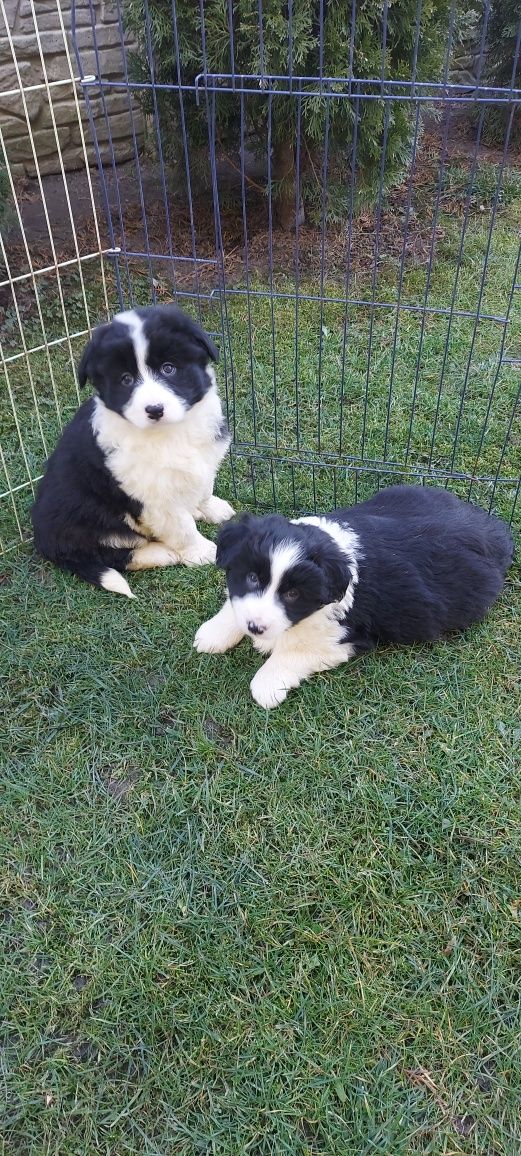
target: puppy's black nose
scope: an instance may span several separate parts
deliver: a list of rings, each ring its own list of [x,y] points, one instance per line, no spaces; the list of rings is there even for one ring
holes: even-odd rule
[[[152,420],[156,421],[160,420],[164,413],[164,406],[160,404],[156,405],[148,405],[145,407],[145,411],[149,416]]]
[[[262,626],[260,626],[253,622],[248,622],[247,627],[249,632],[255,635],[262,635],[266,629]]]

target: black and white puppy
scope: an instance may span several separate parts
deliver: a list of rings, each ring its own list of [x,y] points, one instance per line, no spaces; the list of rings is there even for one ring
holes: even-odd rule
[[[288,691],[316,672],[330,669],[382,643],[404,644],[437,639],[452,631],[460,631],[482,617],[500,593],[514,550],[507,524],[442,489],[398,485],[383,490],[366,502],[322,516],[311,516],[290,521],[279,515],[260,517],[247,515],[222,527],[217,542],[217,565],[226,570],[229,597],[218,614],[201,626],[193,642],[198,652],[225,652],[248,634],[258,651],[271,655],[251,681],[252,696],[261,707],[271,708],[285,700]]]
[[[207,333],[180,309],[167,305],[138,308],[117,314],[112,321],[97,328],[83,354],[77,373],[81,387],[89,380],[97,394],[82,405],[64,431],[47,465],[32,512],[36,550],[59,566],[102,588],[134,597],[121,572],[183,563],[189,566],[215,562],[216,546],[197,531],[196,518],[219,524],[235,513],[228,503],[212,495],[215,477],[230,442],[211,362],[217,362],[218,353]]]

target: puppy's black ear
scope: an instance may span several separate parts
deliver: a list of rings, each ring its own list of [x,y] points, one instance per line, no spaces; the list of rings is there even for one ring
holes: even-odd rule
[[[83,353],[77,368],[78,381],[81,388],[84,387],[91,376],[92,370],[92,363],[93,341],[91,340],[87,345]]]
[[[219,353],[214,343],[204,329],[195,321],[191,318],[188,318],[186,314],[182,314],[184,329],[189,322],[189,329],[194,340],[204,348],[211,360],[217,363],[219,359]]]
[[[251,515],[245,514],[239,519],[229,521],[223,525],[219,532],[217,539],[216,565],[222,569],[226,569],[241,546],[244,542],[251,519]]]
[[[323,573],[326,587],[326,592],[329,602],[339,602],[344,596],[352,577],[352,573],[348,559],[332,541],[328,546],[322,545],[319,551],[314,553],[313,560]]]
[[[176,306],[172,305],[161,306],[164,317],[169,319],[174,329],[180,331],[181,334],[189,335],[191,339],[201,346],[209,358],[213,361],[217,363],[219,359],[219,353],[215,345],[209,336],[205,331],[192,317]]]
[[[197,327],[198,331],[196,335],[199,342],[206,350],[211,360],[216,363],[219,361],[219,351],[207,333],[203,330]]]
[[[112,322],[99,324],[94,331],[90,340],[84,350],[77,369],[78,380],[80,387],[84,387],[88,379],[93,383],[93,373],[95,372],[96,364],[95,354],[104,343],[108,334],[109,338],[112,332]]]

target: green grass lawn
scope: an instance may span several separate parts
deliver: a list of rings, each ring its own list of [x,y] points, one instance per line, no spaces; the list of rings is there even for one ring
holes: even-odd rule
[[[261,660],[246,643],[222,658],[196,655],[191,646],[196,627],[221,605],[223,577],[211,568],[131,574],[135,603],[89,588],[35,558],[27,544],[0,557],[3,692],[0,943],[3,954],[0,1044],[5,1095],[0,1106],[1,1151],[14,1156],[211,1156],[406,1156],[416,1153],[516,1156],[521,1152],[520,867],[519,566],[512,568],[504,594],[485,621],[457,640],[403,650],[386,649],[309,681],[274,712],[264,713],[250,700],[249,683]],[[520,375],[502,369],[490,402],[502,329],[495,323],[428,315],[375,310],[264,297],[229,297],[223,353],[237,453],[221,474],[216,490],[242,507],[322,508],[375,490],[377,474],[345,470],[347,455],[409,466],[494,476],[513,411]],[[1,414],[2,463],[13,489],[40,473],[45,455],[77,403],[71,367],[84,341],[52,348],[53,385],[45,352],[31,355],[37,406],[30,398],[24,361],[9,363],[9,383],[24,442],[24,462],[10,403]],[[461,222],[446,217],[429,297],[431,306],[475,310],[488,227],[478,214],[471,216],[455,285],[455,259]],[[519,241],[519,201],[495,223],[481,309],[503,314]],[[511,426],[494,507],[510,514],[519,472],[519,430]],[[405,272],[402,301],[422,301],[426,269],[412,265]],[[399,271],[384,260],[373,295],[392,301]],[[60,312],[50,283],[43,290],[49,339],[60,337]],[[84,304],[72,281],[67,299],[72,329],[85,327]],[[3,544],[10,548],[19,535],[12,503],[4,500]],[[27,528],[29,486],[13,497],[22,532]],[[521,331],[517,306],[504,353],[519,352]],[[356,275],[352,296],[373,296],[369,276]],[[32,313],[24,326],[28,345],[42,340]],[[219,303],[214,301],[204,320],[219,333]],[[16,350],[16,327],[5,326],[4,351]],[[87,286],[92,311],[99,307],[99,282]],[[476,484],[473,497],[488,503],[489,482]]]
[[[520,805],[518,779],[521,725],[516,709],[520,629],[515,607],[517,571],[488,619],[459,640],[406,650],[386,650],[310,681],[273,713],[261,712],[250,699],[248,684],[260,661],[246,643],[220,660],[191,651],[194,629],[219,606],[223,580],[214,570],[154,572],[131,576],[137,602],[96,592],[36,561],[26,552],[3,562],[1,577],[5,608],[2,845],[3,1069],[8,1098],[2,1109],[5,1153],[108,1154],[277,1153],[495,1153],[513,1156],[520,1151],[519,1094]]]

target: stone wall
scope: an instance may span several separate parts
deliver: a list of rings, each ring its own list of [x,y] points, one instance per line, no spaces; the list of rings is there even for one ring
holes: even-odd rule
[[[43,175],[61,172],[53,121],[54,115],[65,171],[84,168],[85,161],[79,117],[82,121],[88,162],[95,165],[96,160],[82,87],[73,81],[79,74],[70,34],[72,0],[34,0],[34,16],[30,0],[4,0],[7,28],[0,16],[0,126],[9,163],[14,176],[34,176],[38,168]],[[100,75],[106,80],[125,80],[125,51],[118,19],[118,6],[114,0],[76,0],[76,38],[84,74]],[[123,162],[135,156],[134,132],[140,148],[144,135],[144,121],[136,101],[123,89],[105,89],[102,95],[96,88],[88,88],[89,100],[103,164]],[[455,50],[450,78],[453,83],[471,85],[475,83],[478,58],[478,35],[471,23],[465,37]],[[60,11],[69,48],[68,57],[61,24]],[[48,92],[44,84],[45,73],[50,84]]]
[[[59,173],[60,165],[52,114],[55,120],[65,171],[83,168],[85,161],[75,92],[78,98],[89,164],[96,161],[82,88],[73,81],[79,75],[70,35],[72,0],[35,0],[36,26],[29,0],[5,0],[7,28],[0,16],[0,126],[9,163],[14,176],[34,176],[38,168],[42,174]],[[124,80],[124,53],[116,5],[109,0],[76,0],[76,36],[84,74],[100,75],[107,80]],[[124,89],[105,89],[104,99],[97,89],[89,89],[90,103],[103,162],[122,162],[134,156],[133,129],[139,146],[143,141],[144,123],[139,109]],[[70,54],[68,58],[60,21],[61,10]],[[44,85],[45,72],[50,83],[49,91]],[[36,163],[31,142],[31,133],[37,157]]]

